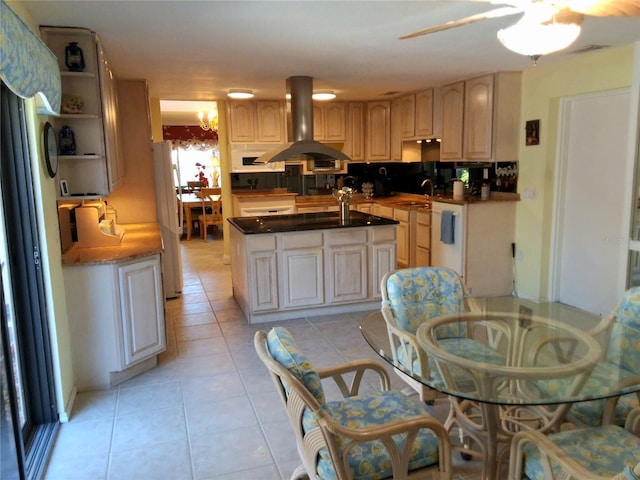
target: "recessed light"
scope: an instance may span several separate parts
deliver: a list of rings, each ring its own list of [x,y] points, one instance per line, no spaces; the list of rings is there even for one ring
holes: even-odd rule
[[[235,99],[249,99],[254,97],[253,91],[248,89],[230,89],[228,92],[227,96],[230,98]]]
[[[313,99],[322,101],[325,100],[331,100],[336,98],[336,93],[335,95],[334,91],[328,90],[319,90],[315,92],[314,92],[312,96]]]

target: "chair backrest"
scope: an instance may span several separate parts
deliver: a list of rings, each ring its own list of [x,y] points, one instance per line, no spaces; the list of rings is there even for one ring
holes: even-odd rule
[[[204,188],[200,188],[200,193],[203,195],[221,195],[221,187],[202,187]]]
[[[625,292],[622,299],[613,314],[616,319],[612,326],[608,345],[606,358],[610,360],[619,360],[621,366],[640,375],[640,287],[633,287]]]
[[[199,191],[201,188],[205,186],[203,182],[199,181],[187,181],[187,188],[189,192]]]
[[[467,311],[465,303],[466,290],[462,281],[455,271],[442,267],[415,267],[397,270],[389,273],[384,276],[381,283],[383,306],[388,305],[391,309],[396,322],[399,328],[414,334],[419,326],[430,319],[439,316]],[[456,336],[466,335],[466,323],[451,324],[451,331],[447,331],[445,335]]]
[[[203,193],[201,194],[202,201],[202,209],[204,217],[205,223],[208,225],[222,225],[223,221],[221,209],[221,203],[219,200],[215,200],[211,195],[207,195]]]

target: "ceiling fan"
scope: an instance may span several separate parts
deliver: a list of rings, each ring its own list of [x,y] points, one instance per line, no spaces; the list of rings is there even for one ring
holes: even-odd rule
[[[514,26],[498,31],[498,38],[505,47],[518,53],[529,56],[535,61],[542,55],[567,48],[578,37],[584,16],[613,16],[636,17],[640,16],[640,0],[478,0],[499,5],[509,5],[448,22],[443,24],[426,28],[401,36],[400,39],[407,39],[438,32],[493,18],[505,17],[511,15],[524,14]]]

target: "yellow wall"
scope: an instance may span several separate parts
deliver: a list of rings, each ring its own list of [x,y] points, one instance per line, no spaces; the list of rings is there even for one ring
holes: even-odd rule
[[[56,201],[58,189],[57,181],[50,178],[44,164],[42,143],[44,123],[49,120],[48,116],[36,115],[36,104],[34,99],[30,99],[25,102],[28,136],[34,182],[34,189],[38,222],[38,232],[41,242],[41,254],[45,287],[47,292],[47,312],[49,320],[57,405],[61,421],[66,421],[69,414],[69,410],[75,396],[75,380],[72,364],[70,331],[67,312],[66,293],[64,285],[61,249]],[[38,25],[27,15],[18,3],[6,2],[10,7],[39,38],[40,35]]]
[[[516,263],[516,282],[518,294],[524,297],[544,300],[550,297],[549,285],[551,233],[553,208],[558,119],[560,99],[564,97],[628,87],[632,84],[634,45],[601,50],[577,55],[571,61],[545,66],[543,56],[537,67],[523,72],[522,125],[528,120],[540,119],[540,144],[536,146],[524,146],[524,137],[520,140],[518,189],[521,197],[527,192],[535,192],[535,198],[523,198],[518,204],[516,220],[516,249],[523,259]]]

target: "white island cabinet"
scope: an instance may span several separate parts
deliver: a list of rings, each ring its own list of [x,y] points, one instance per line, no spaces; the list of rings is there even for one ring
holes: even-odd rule
[[[78,392],[98,389],[108,389],[156,365],[156,356],[166,348],[162,278],[160,253],[107,263],[88,263],[64,267],[64,276],[73,346],[74,370]]]
[[[347,227],[339,222],[337,214],[319,213],[265,217],[231,218],[232,276],[234,297],[250,323],[256,323],[296,318],[309,314],[318,315],[377,309],[380,304],[379,282],[384,274],[396,268],[396,221],[351,211],[352,222],[361,221],[361,225]],[[302,227],[298,222],[312,222],[317,220],[317,228],[310,228],[308,223]],[[246,233],[255,226],[265,233]],[[367,225],[367,219],[372,219],[377,225]],[[332,227],[331,222],[338,222]]]

